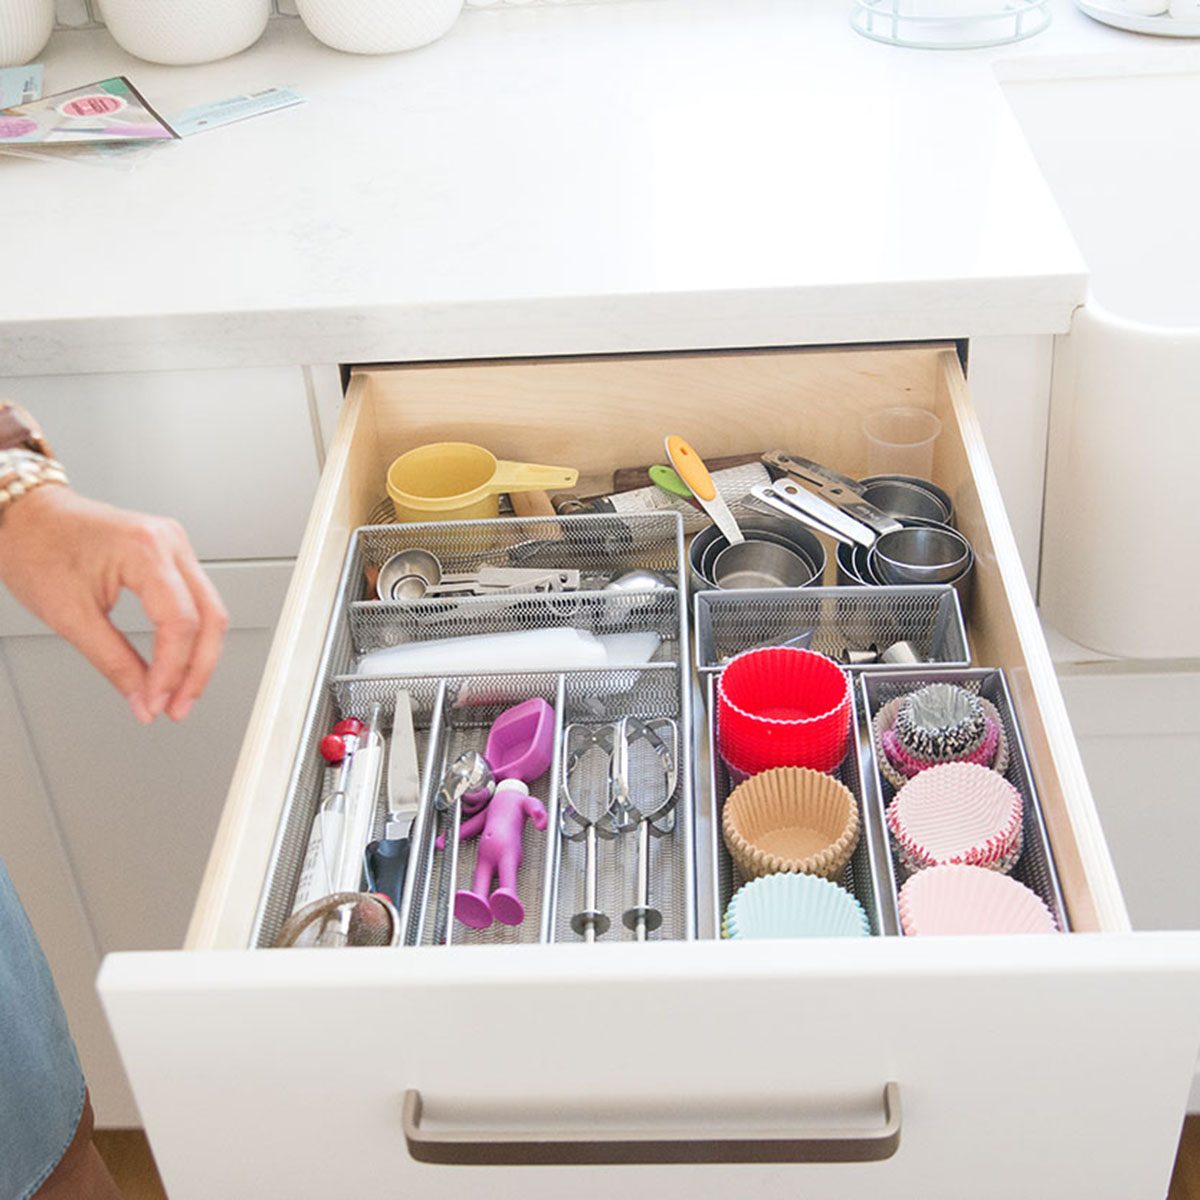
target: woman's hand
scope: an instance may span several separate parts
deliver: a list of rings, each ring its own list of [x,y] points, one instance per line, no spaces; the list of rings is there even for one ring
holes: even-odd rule
[[[17,600],[75,646],[123,694],[138,720],[148,724],[164,711],[175,721],[184,719],[207,684],[219,657],[228,618],[218,593],[197,562],[184,529],[173,520],[127,512],[83,498],[66,487],[52,484],[40,487],[8,505],[0,519],[0,578]],[[153,661],[148,665],[108,618],[123,588],[135,592],[155,630]]]

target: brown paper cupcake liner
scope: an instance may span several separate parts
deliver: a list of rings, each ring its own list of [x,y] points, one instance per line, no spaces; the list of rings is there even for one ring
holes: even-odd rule
[[[785,767],[759,773],[737,787],[725,802],[722,818],[723,837],[736,865],[746,879],[783,872],[817,875],[836,880],[843,872],[858,843],[861,825],[856,797],[835,777],[807,768]]]

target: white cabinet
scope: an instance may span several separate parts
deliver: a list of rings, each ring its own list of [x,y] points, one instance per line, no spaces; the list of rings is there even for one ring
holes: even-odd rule
[[[281,1195],[306,1200],[386,1188],[415,1196],[727,1196],[943,1199],[1027,1195],[1103,1200],[1162,1200],[1200,1040],[1200,936],[1132,936],[988,456],[953,350],[926,346],[836,351],[738,353],[412,367],[359,373],[329,457],[184,951],[109,956],[99,984],[172,1200]],[[576,463],[597,473],[657,458],[664,430],[685,430],[702,455],[787,444],[852,474],[862,471],[861,414],[901,400],[934,408],[946,426],[934,466],[979,557],[970,633],[977,663],[1005,667],[1030,754],[1075,935],[1063,937],[739,944],[710,940],[640,945],[455,946],[328,953],[253,949],[253,930],[292,785],[349,532],[379,500],[385,464],[404,448],[429,440],[481,440],[503,456]],[[245,1151],[219,1156],[211,1147],[237,1144]]]
[[[297,551],[319,472],[320,410],[313,396],[312,373],[298,367],[202,371],[177,371],[0,379],[0,397],[20,402],[36,416],[78,491],[119,506],[174,517],[184,525],[199,558],[206,560],[292,558]]]
[[[1135,929],[1200,929],[1200,875],[1195,866],[1195,848],[1200,842],[1200,809],[1196,802],[1195,774],[1200,748],[1200,674],[1186,670],[1161,672],[1152,664],[1102,664],[1060,665],[1059,677]]]
[[[76,650],[44,629],[6,595],[0,596],[0,720],[5,779],[0,815],[0,847],[50,962],[84,1063],[100,1125],[139,1125],[93,985],[102,955],[113,950],[172,947],[182,939],[259,682],[292,566],[284,562],[208,566],[231,614],[225,652],[206,694],[187,721],[177,726],[161,720],[148,730],[134,722],[126,704]],[[115,613],[117,622],[147,654],[151,637],[136,604],[126,600]]]

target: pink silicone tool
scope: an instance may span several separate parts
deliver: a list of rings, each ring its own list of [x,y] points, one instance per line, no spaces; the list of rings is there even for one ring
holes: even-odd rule
[[[500,782],[486,810],[463,822],[460,828],[460,840],[467,840],[481,834],[472,889],[457,891],[455,898],[455,914],[463,924],[476,929],[488,928],[494,919],[504,924],[514,926],[523,923],[525,911],[516,891],[517,876],[522,858],[522,838],[526,819],[530,819],[537,830],[544,831],[548,823],[547,810],[542,802],[529,794],[527,785],[522,780],[506,779]],[[490,888],[497,877],[499,885],[494,892]]]
[[[554,708],[540,697],[534,697],[503,712],[494,722],[489,733],[484,754],[497,780],[514,779],[529,783],[537,779],[549,769],[553,757],[555,716]]]

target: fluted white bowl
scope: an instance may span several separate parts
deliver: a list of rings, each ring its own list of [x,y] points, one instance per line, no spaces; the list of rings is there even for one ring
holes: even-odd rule
[[[32,61],[46,46],[54,26],[55,12],[54,0],[0,0],[0,67],[21,65]]]
[[[329,47],[342,51],[361,54],[383,54],[413,49],[437,40],[450,29],[462,10],[464,0],[297,0],[297,8],[306,26],[315,37]]]
[[[101,13],[114,39],[129,53],[151,62],[172,65],[204,63],[226,58],[251,46],[264,32],[270,12],[270,0],[99,0]]]

